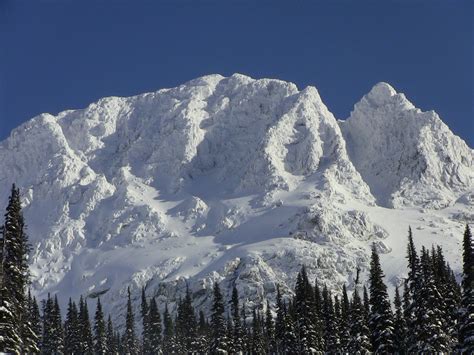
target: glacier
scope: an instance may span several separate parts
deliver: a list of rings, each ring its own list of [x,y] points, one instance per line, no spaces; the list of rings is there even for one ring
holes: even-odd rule
[[[454,270],[460,271],[460,241],[465,223],[474,223],[474,151],[460,138],[454,135],[434,111],[422,112],[387,83],[379,83],[354,106],[349,118],[338,121],[324,104],[316,88],[310,86],[300,91],[294,84],[274,79],[254,79],[238,73],[228,77],[209,75],[193,80],[178,87],[130,97],[109,97],[101,99],[84,109],[39,115],[15,129],[0,145],[0,206],[5,206],[11,184],[16,183],[21,189],[24,212],[33,249],[30,259],[33,292],[41,299],[49,292],[58,294],[63,302],[82,294],[92,299],[100,295],[106,310],[112,314],[119,325],[125,321],[121,312],[129,285],[139,307],[139,289],[145,288],[147,296],[156,296],[161,308],[169,301],[171,308],[189,286],[197,306],[208,307],[213,282],[221,282],[226,293],[235,284],[249,308],[274,299],[278,283],[287,296],[291,294],[296,274],[304,263],[310,276],[338,291],[344,282],[352,286],[356,268],[367,269],[370,247],[374,242],[380,252],[389,288],[399,284],[405,275],[405,247],[408,225],[412,226],[417,246],[441,244]]]

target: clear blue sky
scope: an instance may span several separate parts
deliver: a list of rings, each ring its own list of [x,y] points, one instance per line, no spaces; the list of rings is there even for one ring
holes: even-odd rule
[[[302,88],[308,85],[316,85],[329,109],[339,118],[346,118],[355,102],[377,82],[386,81],[408,96],[421,110],[435,109],[454,131],[474,146],[473,53],[473,1],[449,0],[364,1],[304,0],[273,1],[185,0],[154,1],[86,0],[0,0],[0,139],[4,139],[15,126],[41,112],[56,113],[67,108],[81,108],[100,97],[114,95],[125,96],[174,86],[204,74],[217,73],[228,75],[238,72],[257,78],[269,77],[292,81]]]

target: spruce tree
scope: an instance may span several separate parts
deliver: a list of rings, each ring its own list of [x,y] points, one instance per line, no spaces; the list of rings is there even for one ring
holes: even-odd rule
[[[361,299],[359,295],[358,286],[358,277],[357,277],[351,305],[350,308],[350,338],[347,351],[352,354],[357,354],[355,353],[363,354],[367,353],[371,351],[371,345],[369,337],[369,330],[367,326],[364,314],[365,313],[363,305]]]
[[[198,339],[197,352],[202,354],[203,353],[208,353],[209,351],[209,326],[207,322],[203,311],[201,310],[199,311],[198,332]]]
[[[265,348],[264,344],[263,337],[262,325],[259,313],[254,307],[252,321],[251,351],[251,353],[256,355],[261,354],[265,354]]]
[[[129,286],[127,290],[128,295],[126,313],[126,319],[125,332],[123,336],[123,341],[124,353],[132,355],[138,353],[137,348],[137,342],[135,330],[135,321],[134,316],[131,299],[131,294]]]
[[[338,344],[336,352],[339,353],[343,353],[343,349],[341,344],[341,340],[342,330],[341,332],[342,326],[341,328],[342,323],[341,304],[338,296],[334,296],[334,314],[335,320],[334,320],[336,336],[338,340]]]
[[[270,304],[268,300],[267,299],[265,318],[265,322],[264,333],[265,339],[266,353],[272,354],[276,352],[275,328],[275,326],[272,313],[271,312]]]
[[[403,313],[402,302],[399,292],[399,289],[397,285],[395,292],[394,304],[395,308],[394,325],[394,352],[400,354],[405,354],[407,350],[406,343],[407,332],[407,328],[405,318]]]
[[[417,334],[416,343],[412,345],[409,351],[420,352],[433,352],[437,353],[450,351],[449,346],[449,339],[444,331],[443,321],[443,316],[441,304],[441,296],[436,287],[433,270],[433,264],[431,259],[427,250],[423,246],[420,260],[421,276],[419,284],[419,289],[414,290],[418,300],[415,310],[415,327],[409,330]]]
[[[1,249],[0,256],[0,291],[1,295],[0,322],[0,351],[22,352],[26,352],[30,351],[35,342],[34,333],[28,321],[28,314],[26,294],[26,289],[29,282],[28,256],[30,247],[26,233],[26,228],[21,210],[20,193],[18,188],[13,184],[5,216],[5,221],[4,225],[1,229],[0,244]]]
[[[339,346],[339,341],[336,328],[335,321],[335,316],[332,298],[331,294],[325,285],[322,293],[323,299],[323,303],[322,312],[324,323],[324,329],[325,353],[337,353]]]
[[[225,310],[224,308],[223,297],[220,290],[219,284],[216,282],[214,285],[214,293],[213,301],[211,319],[211,327],[212,337],[210,349],[211,353],[226,353],[228,345],[228,340],[226,336],[225,322],[224,315]]]
[[[283,345],[285,330],[285,322],[286,310],[283,303],[279,285],[277,285],[276,306],[276,310],[275,333],[276,343],[277,349],[276,353],[281,353],[284,347]]]
[[[231,305],[231,310],[233,326],[233,337],[232,335],[233,351],[237,353],[242,352],[243,342],[243,336],[241,320],[240,315],[239,300],[238,291],[234,284],[232,292]]]
[[[82,297],[81,294],[79,304],[79,318],[78,323],[79,323],[78,327],[80,336],[80,352],[84,354],[93,354],[94,348],[93,343],[93,339],[90,320],[88,308],[87,300]]]
[[[155,298],[152,298],[150,302],[149,319],[149,324],[148,322],[149,329],[148,333],[150,345],[150,354],[157,354],[161,352],[162,348],[162,339],[161,335],[162,331],[161,317],[157,305]]]
[[[186,294],[184,300],[180,304],[178,308],[178,316],[176,326],[177,333],[182,344],[182,348],[181,351],[186,352],[192,352],[196,350],[197,324],[194,309],[192,303],[192,297],[188,287],[186,287]]]
[[[43,300],[42,313],[42,319],[43,327],[41,347],[41,352],[45,354],[51,354],[54,352],[52,334],[54,333],[53,326],[54,328],[53,321],[53,310],[54,304],[52,298],[48,292],[47,300]]]
[[[94,346],[95,354],[106,354],[110,351],[107,347],[107,331],[101,304],[100,297],[97,299],[97,303],[94,321]]]
[[[317,328],[314,300],[314,291],[308,280],[305,267],[303,266],[297,277],[295,292],[295,316],[297,333],[299,344],[299,351],[305,353],[315,351],[323,351],[322,329]]]
[[[51,345],[53,350],[53,354],[64,354],[64,334],[62,326],[62,321],[60,308],[58,300],[57,295],[55,295],[53,305],[51,316]]]
[[[151,350],[151,347],[149,333],[149,307],[146,298],[145,292],[145,288],[143,287],[142,286],[141,299],[141,307],[142,329],[142,353],[145,354],[150,354]]]
[[[474,271],[474,257],[472,235],[469,225],[466,226],[463,238],[463,262],[462,295],[460,311],[459,328],[458,334],[460,351],[469,354],[474,353]]]
[[[350,304],[349,299],[347,293],[346,285],[344,283],[342,292],[341,313],[340,338],[341,348],[341,352],[347,352],[350,339]]]
[[[42,328],[41,323],[41,318],[38,304],[35,296],[34,298],[34,295],[30,304],[30,316],[31,328],[33,331],[37,340],[36,341],[36,349],[38,350],[32,351],[33,353],[38,352],[40,351],[41,343]]]
[[[380,263],[380,260],[374,244],[372,250],[370,268],[370,275],[369,279],[370,285],[370,302],[369,325],[371,332],[372,350],[376,353],[390,353],[394,352],[393,317],[391,306],[386,286],[383,280],[384,276]]]
[[[168,304],[166,304],[164,313],[163,318],[163,324],[164,328],[163,333],[163,349],[165,353],[172,353],[176,350],[177,346],[175,342],[174,331],[174,326],[173,321],[168,308]]]
[[[111,317],[109,314],[107,322],[106,339],[106,347],[110,354],[117,354],[118,351],[114,329]]]

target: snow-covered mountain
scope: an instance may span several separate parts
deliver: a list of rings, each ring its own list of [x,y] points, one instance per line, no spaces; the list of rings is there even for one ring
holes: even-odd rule
[[[127,285],[136,291],[145,285],[147,295],[174,301],[188,283],[198,304],[209,304],[209,291],[214,281],[223,282],[223,289],[235,283],[250,307],[267,297],[274,298],[277,282],[288,292],[301,265],[306,263],[310,275],[336,289],[351,279],[356,267],[367,268],[370,244],[375,243],[384,254],[382,258],[390,285],[394,286],[405,271],[404,253],[408,224],[413,226],[417,244],[442,244],[455,269],[459,267],[459,243],[464,223],[474,221],[474,152],[442,122],[435,112],[422,112],[386,83],[379,83],[358,103],[347,121],[337,121],[324,104],[315,88],[309,87],[301,91],[292,83],[268,79],[256,80],[236,74],[227,78],[218,75],[204,76],[178,87],[126,98],[104,98],[84,109],[38,116],[14,130],[9,138],[0,143],[0,203],[5,206],[11,183],[15,182],[22,190],[25,215],[34,249],[32,256],[33,287],[40,298],[48,292],[59,292],[63,300],[81,293],[92,297],[101,294],[108,311],[112,311],[119,323],[124,320],[118,308],[125,300]]]

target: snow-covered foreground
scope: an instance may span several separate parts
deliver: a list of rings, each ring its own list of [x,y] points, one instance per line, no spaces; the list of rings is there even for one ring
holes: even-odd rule
[[[348,120],[338,122],[322,102],[316,89],[312,87],[299,91],[294,84],[270,79],[256,80],[237,74],[227,78],[217,75],[203,77],[174,88],[127,98],[105,98],[83,110],[65,111],[55,116],[43,114],[18,127],[0,146],[0,202],[5,206],[11,183],[15,182],[22,190],[25,215],[34,249],[32,257],[33,289],[41,299],[49,292],[58,292],[63,302],[80,294],[101,298],[119,323],[125,320],[119,311],[126,298],[126,288],[130,285],[138,302],[139,288],[146,287],[147,295],[174,302],[189,284],[197,305],[208,304],[212,282],[223,282],[223,290],[235,283],[249,306],[275,296],[276,284],[281,284],[288,295],[302,263],[307,265],[310,275],[338,290],[345,281],[351,283],[356,267],[367,268],[370,244],[375,243],[383,254],[382,261],[391,289],[405,274],[405,248],[408,226],[412,226],[416,244],[423,245],[441,244],[455,271],[460,267],[460,241],[465,223],[474,221],[474,152],[458,137],[454,136],[434,112],[422,112],[386,83],[379,83],[358,103]]]

